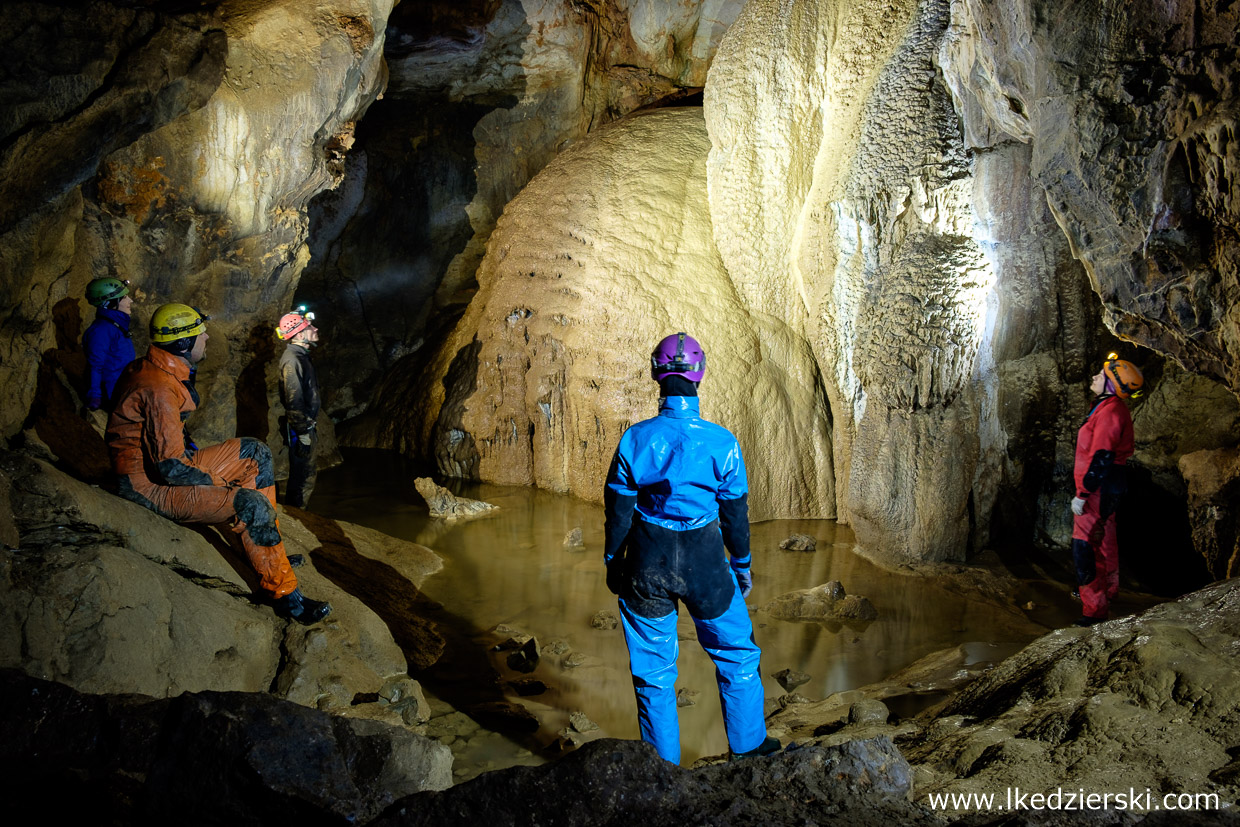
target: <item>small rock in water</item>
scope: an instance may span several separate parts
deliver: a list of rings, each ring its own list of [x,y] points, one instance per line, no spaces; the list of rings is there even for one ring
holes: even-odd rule
[[[778,699],[778,703],[781,709],[790,705],[810,703],[810,699],[798,693],[792,692],[782,696]]]
[[[890,717],[890,713],[886,705],[880,701],[873,699],[863,699],[853,703],[850,707],[848,714],[848,724],[867,723],[886,723]]]
[[[518,649],[525,645],[533,636],[523,633],[517,633],[492,647],[492,651],[505,651]]]
[[[566,668],[575,668],[584,665],[587,661],[587,656],[580,652],[573,652],[562,660],[562,666]]]
[[[835,616],[843,619],[847,619],[868,621],[877,619],[878,614],[876,609],[867,597],[855,595],[848,595],[837,603],[835,609]]]
[[[869,621],[878,618],[878,612],[871,602],[863,596],[846,595],[842,586],[838,581],[831,581],[818,587],[790,592],[779,596],[762,607],[763,611],[775,618],[786,620],[852,620]]]
[[[570,646],[567,641],[560,639],[556,639],[542,648],[542,654],[547,655],[560,655],[570,651]]]
[[[525,673],[532,672],[537,666],[540,659],[539,647],[536,638],[531,637],[519,650],[509,655],[506,661],[510,669]]]
[[[564,548],[575,549],[584,547],[583,534],[581,527],[576,527],[566,534],[563,542]]]
[[[803,685],[811,680],[811,675],[794,670],[789,667],[773,674],[772,675],[786,692],[790,692],[797,687]]]
[[[551,751],[561,753],[567,753],[577,748],[591,739],[569,727],[564,727],[558,734],[558,738],[547,748]]]
[[[816,538],[808,535],[800,534],[793,534],[779,544],[779,548],[784,550],[814,552],[817,544]]]
[[[614,630],[619,624],[619,619],[615,613],[609,610],[603,610],[595,613],[591,618],[590,624],[592,628],[599,630],[607,631]]]
[[[597,724],[591,720],[583,713],[579,711],[575,711],[570,714],[569,721],[571,728],[580,733],[584,733],[598,730],[599,728]]]
[[[533,678],[528,677],[517,680],[511,682],[510,685],[517,694],[523,697],[538,695],[545,693],[548,687],[543,681]]]
[[[430,478],[423,477],[415,479],[414,484],[417,491],[426,501],[432,516],[450,520],[476,516],[497,509],[495,505],[481,501],[457,497],[445,488],[434,483]]]
[[[522,634],[521,630],[517,629],[506,624],[497,624],[487,631],[491,634],[503,637],[510,637]]]
[[[700,691],[684,688],[677,689],[676,698],[678,708],[695,705],[700,694]]]

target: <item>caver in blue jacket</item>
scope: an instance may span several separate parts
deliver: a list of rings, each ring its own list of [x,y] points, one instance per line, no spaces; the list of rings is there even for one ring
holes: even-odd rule
[[[136,358],[130,332],[130,315],[114,309],[98,307],[95,321],[88,327],[83,336],[83,347],[87,361],[87,390],[85,400],[86,408],[93,409],[111,405],[114,387],[123,369]]]
[[[746,471],[737,440],[726,428],[701,419],[696,395],[664,397],[657,417],[635,424],[622,436],[604,489],[607,519],[605,556],[609,588],[617,592],[637,699],[641,735],[667,761],[679,763],[680,747],[675,687],[678,640],[676,629],[678,600],[684,602],[696,625],[699,642],[715,663],[729,745],[734,755],[778,748],[778,742],[766,737],[758,646],[736,577],[748,584],[750,560]],[[685,382],[687,393],[695,393],[694,383]]]

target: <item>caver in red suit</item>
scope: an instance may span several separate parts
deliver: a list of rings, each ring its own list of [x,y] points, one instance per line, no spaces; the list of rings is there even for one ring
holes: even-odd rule
[[[1127,487],[1127,460],[1135,453],[1132,419],[1124,399],[1140,395],[1143,384],[1141,373],[1132,363],[1117,359],[1113,353],[1091,383],[1091,389],[1098,395],[1077,437],[1074,467],[1075,497],[1073,501],[1073,550],[1083,614],[1077,625],[1090,625],[1108,619],[1110,602],[1118,595],[1118,548],[1115,513]]]

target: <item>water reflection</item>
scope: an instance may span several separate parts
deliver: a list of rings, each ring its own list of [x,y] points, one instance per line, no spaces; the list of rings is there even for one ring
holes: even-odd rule
[[[473,638],[481,648],[499,640],[485,632],[501,624],[536,636],[545,649],[562,640],[561,654],[545,654],[533,675],[549,686],[545,694],[518,699],[543,722],[540,739],[543,745],[568,723],[569,713],[579,710],[611,737],[638,738],[636,711],[621,629],[592,629],[591,617],[601,610],[616,610],[616,602],[604,583],[602,508],[576,499],[529,488],[449,483],[455,493],[497,504],[500,510],[473,520],[451,524],[431,519],[412,482],[423,470],[387,452],[350,451],[345,465],[321,474],[311,507],[320,514],[365,525],[431,547],[446,560],[443,571],[425,581],[423,593],[470,627],[459,640]],[[830,521],[778,520],[753,525],[754,589],[748,600],[761,650],[764,692],[771,700],[785,693],[771,674],[789,667],[813,678],[795,691],[811,700],[881,680],[932,651],[975,640],[997,660],[1045,631],[1016,611],[925,578],[897,575],[878,568],[853,552],[851,531]],[[696,642],[692,621],[682,612],[678,687],[698,692],[695,704],[680,708],[683,763],[727,751],[712,663]],[[826,624],[779,621],[756,609],[786,591],[820,585],[830,580],[839,580],[850,594],[866,595],[880,612],[876,621]],[[779,543],[795,532],[817,538],[817,552],[780,551]],[[501,653],[490,656],[496,669],[506,680],[523,677],[507,668]],[[578,526],[582,531],[583,546],[566,547],[565,537]]]

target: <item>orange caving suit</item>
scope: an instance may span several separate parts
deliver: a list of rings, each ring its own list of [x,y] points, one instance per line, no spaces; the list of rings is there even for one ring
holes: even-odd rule
[[[1078,496],[1085,500],[1084,513],[1073,520],[1073,549],[1084,616],[1098,620],[1108,618],[1110,600],[1119,595],[1118,548],[1115,512],[1127,488],[1127,460],[1133,455],[1135,446],[1131,415],[1124,401],[1112,394],[1100,396],[1078,433],[1074,464],[1074,482]]]
[[[277,599],[296,590],[297,581],[287,559],[276,521],[274,478],[269,448],[254,438],[236,438],[198,450],[190,440],[182,423],[199,405],[189,362],[153,345],[145,356],[129,364],[116,384],[114,410],[109,419],[106,437],[120,495],[177,522],[216,524],[234,521],[233,530],[239,533],[249,561],[260,577],[261,588]]]

